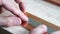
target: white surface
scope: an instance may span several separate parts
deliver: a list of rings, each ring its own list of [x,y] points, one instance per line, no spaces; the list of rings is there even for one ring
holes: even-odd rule
[[[39,0],[23,0],[21,1],[25,2],[26,8],[28,13],[29,13],[43,19],[59,27],[60,27],[60,7],[56,6],[46,2]]]
[[[14,34],[28,34],[29,32],[29,31],[21,26],[11,26],[13,27],[3,28],[6,30]]]

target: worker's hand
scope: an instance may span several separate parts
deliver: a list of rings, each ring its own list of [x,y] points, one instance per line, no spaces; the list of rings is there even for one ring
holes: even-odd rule
[[[0,18],[0,26],[10,27],[11,26],[17,26],[21,25],[22,21],[21,23],[21,19],[15,16],[3,16],[1,17]]]
[[[47,26],[45,25],[40,25],[38,26],[31,31],[30,34],[43,34],[47,32]]]
[[[22,4],[21,0],[0,0],[0,6],[1,6],[8,10],[16,16],[18,16],[18,17],[22,19],[20,20],[27,21],[28,21],[28,19],[24,14],[23,12],[25,11],[23,6],[23,2]],[[17,9],[15,3],[15,1],[18,5],[19,4],[20,9]]]
[[[31,31],[30,34],[48,34],[47,31],[47,26],[45,25],[40,25],[38,26]],[[60,34],[60,30],[56,31],[49,34]]]

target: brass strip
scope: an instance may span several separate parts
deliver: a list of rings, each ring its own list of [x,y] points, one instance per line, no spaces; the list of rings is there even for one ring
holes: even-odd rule
[[[60,27],[57,26],[41,18],[35,16],[27,12],[29,18],[31,18],[39,22],[41,22],[41,23],[46,25],[56,30],[60,30]]]

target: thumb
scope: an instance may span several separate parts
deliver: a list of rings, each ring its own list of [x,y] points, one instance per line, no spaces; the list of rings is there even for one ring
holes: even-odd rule
[[[43,33],[47,32],[47,27],[44,25],[40,25],[34,29],[29,33],[32,34],[45,34]]]

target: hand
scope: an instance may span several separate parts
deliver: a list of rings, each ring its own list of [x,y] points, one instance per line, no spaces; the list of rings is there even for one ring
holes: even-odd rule
[[[31,31],[30,34],[47,34],[49,33],[45,33],[47,32],[47,26],[45,25],[40,25],[38,26]],[[60,34],[60,30],[50,33],[51,34]]]
[[[22,18],[20,19],[27,22],[28,20],[28,18],[24,15],[23,11],[24,13],[25,10],[23,6],[23,4],[21,0],[17,0],[13,1],[15,0],[0,0],[0,6],[1,6],[8,10],[16,16],[19,16],[17,17]],[[17,9],[15,3],[15,1],[16,1],[17,4],[19,4],[20,9]]]
[[[21,19],[15,16],[2,16],[4,17],[0,17],[0,26],[10,27],[11,26],[17,26],[21,25],[22,21],[21,23]]]
[[[38,26],[31,31],[30,34],[43,34],[47,32],[47,26],[45,25],[40,25]]]

